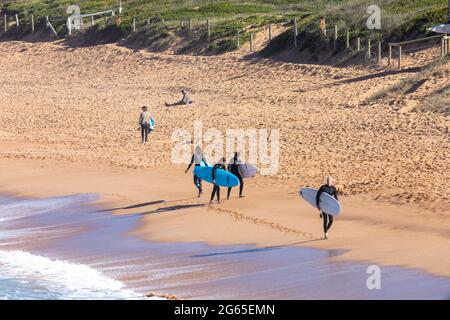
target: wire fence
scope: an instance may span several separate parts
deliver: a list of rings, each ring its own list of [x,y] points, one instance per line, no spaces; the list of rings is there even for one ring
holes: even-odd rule
[[[214,37],[215,25],[220,24],[221,20],[216,18],[212,19],[196,18],[164,19],[154,16],[145,19],[133,17],[124,17],[118,13],[118,8],[117,8],[77,16],[81,24],[72,31],[70,25],[74,16],[66,16],[38,17],[29,12],[18,12],[13,15],[4,14],[1,22],[3,26],[0,32],[12,34],[16,33],[23,34],[40,30],[49,30],[59,37],[68,37],[79,31],[83,31],[95,27],[102,27],[115,26],[130,34],[150,28],[159,27],[161,32],[174,31],[187,31],[192,36],[205,39],[207,41]],[[404,55],[431,48],[441,46],[442,52],[446,54],[450,49],[449,44],[446,50],[440,36],[426,38],[420,41],[387,44],[383,42],[380,35],[374,35],[363,38],[354,35],[348,30],[339,30],[337,24],[330,30],[325,29],[322,22],[318,22],[315,28],[307,31],[318,36],[317,41],[325,44],[331,52],[336,53],[345,52],[350,57],[361,55],[366,64],[370,65],[381,63],[383,56],[388,55],[388,66],[390,66],[393,55],[399,58],[398,66],[402,67],[401,63],[402,55]],[[237,28],[229,37],[233,38],[237,48],[250,41],[249,51],[254,51],[254,33],[267,29],[267,42],[270,43],[273,39],[272,23],[254,28]],[[286,17],[284,24],[289,26],[292,33],[292,42],[294,47],[303,49],[304,43],[302,36],[298,29],[297,18]]]

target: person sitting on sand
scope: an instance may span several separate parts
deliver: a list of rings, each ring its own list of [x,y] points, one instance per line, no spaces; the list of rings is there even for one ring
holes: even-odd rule
[[[183,96],[181,100],[175,103],[171,104],[166,102],[165,105],[168,106],[186,105],[192,104],[193,102],[189,97],[186,90],[182,89],[181,92]]]
[[[196,145],[195,151],[191,158],[191,159],[190,163],[185,171],[186,174],[194,163],[195,167],[200,166],[202,162],[206,163],[203,153],[200,147],[201,146]],[[197,197],[200,197],[203,192],[202,189],[202,180],[194,174],[193,176],[194,182],[194,184],[197,188],[199,192]]]
[[[143,106],[140,114],[139,121],[140,131],[141,129],[141,134],[142,144],[146,143],[148,139],[148,135],[150,131],[150,120],[152,119],[152,115],[151,114],[148,110],[147,106]]]
[[[333,222],[333,216],[322,211],[319,204],[320,197],[323,192],[324,192],[332,196],[338,201],[337,190],[332,184],[333,181],[331,176],[326,177],[326,183],[320,187],[317,193],[316,198],[316,205],[319,210],[320,214],[320,217],[323,218],[324,239],[328,239],[328,232]]]
[[[240,153],[236,152],[233,157],[230,161],[228,165],[228,171],[235,175],[239,180],[240,184],[239,191],[239,197],[243,198],[243,192],[244,182],[242,177],[239,172],[239,167],[241,162],[239,158],[239,154]],[[227,196],[227,200],[228,198],[229,200],[232,187],[229,187],[228,189]]]
[[[225,170],[226,166],[226,160],[224,156],[218,163],[213,166],[212,175],[213,182],[214,186],[212,192],[210,202],[211,205],[213,201],[215,195],[217,195],[217,203],[220,203],[220,186],[217,185],[215,180],[216,174],[217,169],[220,169]]]

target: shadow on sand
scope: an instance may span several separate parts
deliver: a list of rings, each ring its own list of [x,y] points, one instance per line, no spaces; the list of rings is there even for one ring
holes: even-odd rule
[[[159,204],[164,203],[169,204],[167,203],[172,203],[186,201],[197,199],[197,197],[193,198],[191,198],[172,200],[168,201],[164,200],[156,200],[147,202],[139,203],[123,207],[110,208],[106,209],[99,210],[96,212],[104,212],[113,211],[124,210],[128,210],[150,206]],[[136,213],[139,214],[144,214],[148,212],[143,212],[145,213]],[[192,205],[187,205],[188,207]],[[147,211],[150,212],[154,212],[152,211]],[[176,206],[172,206],[174,207],[178,207]],[[167,208],[173,208],[169,207]]]
[[[138,215],[145,215],[156,214],[165,212],[169,212],[179,210],[194,208],[202,207],[206,205],[204,204],[186,204],[184,205],[176,205],[165,207],[159,208],[154,210],[138,213],[135,214]]]
[[[232,251],[218,252],[203,254],[189,256],[192,258],[200,258],[216,256],[230,255],[246,253],[254,253],[265,252],[290,247],[297,245],[304,244],[312,242],[320,241],[324,240],[322,238],[319,238],[315,239],[303,241],[292,243],[274,246],[263,247],[261,248],[256,248],[240,250]]]
[[[153,201],[136,204],[124,207],[111,208],[107,209],[99,210],[99,212],[103,212],[121,210],[126,210],[144,207],[158,204],[163,203],[166,201],[164,200],[155,200],[157,201]]]
[[[302,89],[293,90],[293,92],[303,93],[310,91],[315,91],[327,88],[334,86],[339,86],[347,84],[355,83],[378,78],[383,78],[387,76],[400,74],[407,73],[416,73],[421,71],[424,67],[412,67],[408,68],[405,68],[401,70],[389,70],[357,77],[352,78],[338,81],[334,82],[330,84],[314,87],[306,90]]]

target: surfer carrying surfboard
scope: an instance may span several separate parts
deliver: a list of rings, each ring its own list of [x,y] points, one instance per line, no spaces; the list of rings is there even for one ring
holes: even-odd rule
[[[322,193],[326,193],[334,197],[338,202],[337,190],[332,184],[332,178],[333,177],[329,176],[326,179],[326,183],[320,187],[317,193],[316,198],[316,205],[319,210],[320,214],[320,217],[323,218],[324,239],[328,239],[328,232],[332,225],[333,221],[333,216],[323,211],[322,210],[319,203],[320,201],[320,197]]]
[[[224,156],[218,163],[213,166],[212,174],[212,178],[214,186],[212,192],[210,202],[211,205],[216,194],[217,196],[217,203],[220,203],[220,186],[216,184],[215,177],[216,179],[216,171],[219,169],[226,170],[226,160]]]
[[[196,145],[195,151],[191,158],[191,159],[190,163],[185,171],[186,174],[194,163],[195,166],[201,166],[202,162],[206,164],[206,160],[205,159],[202,151],[200,147],[201,146]],[[198,176],[194,174],[193,177],[194,184],[197,188],[199,192],[197,197],[200,197],[203,192],[202,189],[202,181]]]
[[[242,177],[239,171],[239,167],[241,162],[239,158],[239,154],[240,153],[236,152],[233,157],[230,161],[228,165],[228,171],[235,175],[239,180],[240,185],[239,190],[239,197],[243,197],[243,192],[244,182]],[[229,199],[232,188],[233,187],[229,187],[228,190],[227,195],[227,199]]]
[[[150,131],[150,120],[152,119],[152,115],[151,114],[148,110],[147,106],[143,106],[141,110],[142,110],[140,114],[139,121],[139,125],[141,132],[141,138],[142,142],[140,143],[144,144],[146,143],[148,139],[148,135]]]

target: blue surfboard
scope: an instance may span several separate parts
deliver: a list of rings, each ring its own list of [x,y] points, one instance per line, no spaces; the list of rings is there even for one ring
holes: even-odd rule
[[[153,130],[155,125],[155,120],[152,118],[150,118],[149,122],[149,126],[150,130]]]
[[[216,178],[215,180],[217,185],[224,187],[233,187],[239,185],[239,180],[236,176],[229,172],[221,169],[216,169]],[[205,182],[213,183],[212,177],[212,173],[213,167],[201,166],[197,166],[194,170],[194,175],[195,175],[202,180],[207,181]]]

